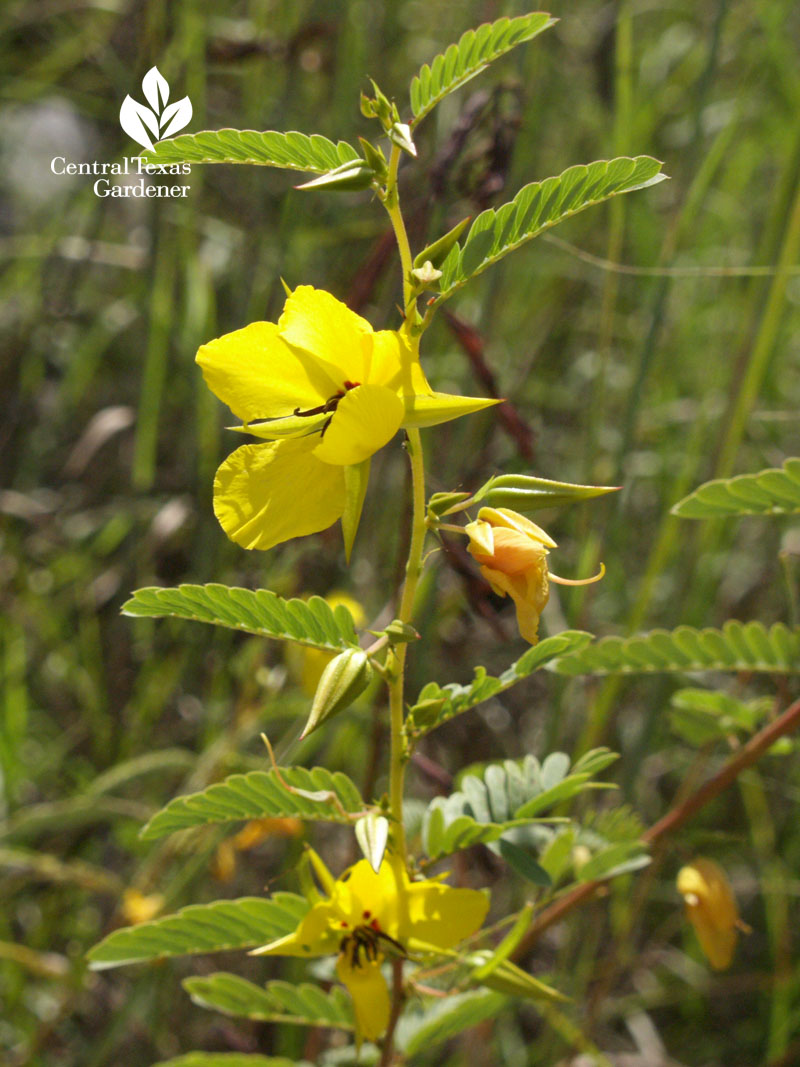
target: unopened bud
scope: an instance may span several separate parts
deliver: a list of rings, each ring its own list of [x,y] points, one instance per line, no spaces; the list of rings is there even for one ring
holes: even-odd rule
[[[422,287],[430,289],[439,286],[435,285],[442,276],[442,271],[434,267],[430,260],[426,260],[421,266],[412,268],[411,275]]]
[[[388,132],[389,138],[394,144],[415,158],[417,155],[417,151],[412,138],[410,126],[406,124],[396,121],[392,125]]]
[[[316,691],[309,717],[301,737],[306,737],[323,722],[347,707],[365,690],[371,681],[373,672],[366,652],[361,649],[352,648],[341,653],[330,661],[323,672]]]

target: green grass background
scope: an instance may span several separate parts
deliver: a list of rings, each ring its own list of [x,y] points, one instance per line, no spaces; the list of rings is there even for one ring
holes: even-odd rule
[[[215,883],[211,870],[218,834],[146,846],[136,839],[141,821],[171,797],[239,769],[265,766],[259,730],[290,745],[307,705],[288,675],[281,647],[197,625],[120,618],[120,603],[137,586],[211,580],[268,587],[286,596],[348,589],[375,619],[385,607],[405,541],[406,468],[397,442],[378,456],[352,568],[346,569],[337,529],[257,556],[227,543],[210,512],[213,469],[236,443],[192,361],[198,344],[248,322],[280,314],[283,279],[326,287],[381,326],[395,326],[400,277],[382,210],[365,194],[294,192],[294,175],[262,168],[195,166],[186,200],[100,200],[87,179],[51,176],[50,158],[116,160],[137,150],[118,126],[119,105],[153,63],[195,108],[190,130],[230,126],[315,132],[352,141],[371,132],[357,106],[370,74],[407,114],[407,85],[418,66],[477,23],[527,10],[517,2],[238,0],[234,3],[6,0],[0,12],[0,329],[3,341],[0,369],[0,672],[0,1062],[77,1067],[148,1063],[196,1047],[302,1055],[306,1036],[208,1014],[192,1006],[178,978],[226,967],[262,979],[282,965],[231,957],[88,974],[82,953],[120,919],[122,888],[164,892],[168,907],[287,885],[298,842],[271,841],[244,858],[231,885]],[[790,519],[701,524],[668,518],[669,507],[703,479],[776,465],[797,451],[800,200],[800,11],[792,0],[676,0],[672,4],[553,0],[558,26],[505,59],[441,105],[419,130],[419,163],[404,166],[400,186],[415,247],[483,207],[510,199],[521,184],[594,159],[647,152],[663,160],[671,181],[588,212],[541,239],[476,280],[450,307],[478,332],[499,393],[512,399],[520,422],[513,433],[491,412],[426,433],[432,488],[476,487],[499,470],[623,485],[616,497],[541,518],[560,544],[553,570],[575,576],[607,563],[603,584],[558,595],[544,625],[623,634],[658,625],[718,625],[729,617],[794,622],[799,529]],[[798,761],[769,759],[686,829],[643,884],[627,881],[560,929],[543,948],[542,964],[560,974],[577,1030],[609,1056],[644,1048],[640,1062],[729,1067],[799,1063],[800,973],[797,962]],[[652,822],[674,798],[697,755],[669,732],[667,708],[678,679],[655,677],[621,684],[537,680],[434,734],[424,752],[450,774],[468,762],[605,742],[619,749],[621,797]],[[501,669],[520,649],[508,607],[468,582],[453,561],[438,557],[424,584],[409,692],[429,679],[465,681],[477,659]],[[728,866],[753,932],[728,974],[711,976],[683,927],[673,874],[696,849]],[[435,1054],[441,1064],[567,1064],[583,1041],[524,1009]],[[355,712],[291,754],[360,774],[372,745],[368,714]],[[485,384],[443,317],[426,338],[425,366],[435,387],[480,393]],[[499,872],[472,854],[461,876],[521,901]],[[721,680],[738,694],[774,693],[761,682]],[[623,274],[583,258],[576,249],[638,269]],[[418,771],[410,777],[417,796],[433,795],[433,783]],[[338,837],[324,846],[344,858],[349,845]]]

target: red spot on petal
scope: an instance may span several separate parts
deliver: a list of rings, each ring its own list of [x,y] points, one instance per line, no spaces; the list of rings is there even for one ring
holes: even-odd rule
[[[368,910],[364,910],[363,913],[363,918],[366,919],[370,919],[371,917],[371,912]]]
[[[349,924],[345,921],[341,921],[340,925],[342,929],[343,928],[347,929]]]

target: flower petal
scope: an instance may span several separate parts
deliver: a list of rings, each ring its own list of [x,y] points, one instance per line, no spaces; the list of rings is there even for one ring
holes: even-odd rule
[[[354,967],[350,965],[344,956],[339,956],[336,967],[337,975],[352,997],[354,1005],[358,1035],[360,1039],[375,1041],[386,1031],[390,1015],[390,999],[388,987],[380,969],[380,959],[372,962],[364,960],[360,965]]]
[[[549,584],[546,565],[541,568],[534,567],[528,573],[510,575],[498,570],[482,565],[479,570],[499,596],[510,594],[515,604],[518,628],[522,637],[532,645],[538,643],[538,626],[540,615],[549,598]]]
[[[257,322],[209,342],[198,350],[196,360],[211,391],[231,409],[236,416],[246,422],[291,415],[298,406],[302,409],[315,407],[328,398],[328,394],[322,395],[316,390],[298,358],[280,338],[275,323]]]
[[[313,907],[303,918],[295,931],[251,951],[249,955],[282,955],[309,958],[331,954],[337,951],[341,935],[338,919],[338,913],[329,901],[323,901]]]
[[[427,396],[433,393],[421,367],[418,354],[407,342],[405,335],[396,331],[377,331],[372,336],[371,360],[366,380],[372,384],[385,385],[405,396],[423,395]]]
[[[309,286],[298,286],[287,299],[278,326],[281,337],[289,344],[311,355],[332,378],[335,388],[327,395],[332,395],[347,380],[360,383],[366,380],[368,368],[368,344],[364,345],[364,337],[373,333],[371,325],[328,292]]]
[[[476,890],[455,888],[429,880],[410,884],[407,891],[410,931],[409,946],[413,952],[414,941],[418,941],[442,949],[449,949],[478,930],[486,917],[489,905],[488,895]]]
[[[405,396],[405,412],[402,423],[403,427],[412,427],[423,428],[435,425],[473,413],[503,401],[498,399],[469,397],[434,392],[429,395]]]
[[[677,880],[677,888],[685,900],[687,916],[693,925],[704,953],[714,969],[723,970],[730,966],[735,951],[740,923],[737,905],[725,872],[713,860],[698,857],[689,865],[680,869]]]
[[[340,401],[321,441],[314,450],[315,457],[327,464],[350,465],[360,463],[386,444],[400,427],[403,415],[403,403],[396,393],[386,386],[376,385],[361,385],[348,391]]]
[[[214,484],[214,508],[216,516],[229,538],[247,549],[268,549],[281,542],[325,529],[334,523],[342,514],[345,504],[344,476],[341,468],[320,461],[312,452],[314,439],[303,438],[298,440],[289,439],[268,444],[246,445],[236,450],[218,469]]]

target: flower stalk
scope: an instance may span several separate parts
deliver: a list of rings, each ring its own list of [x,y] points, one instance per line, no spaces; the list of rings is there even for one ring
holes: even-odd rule
[[[393,649],[388,659],[390,720],[390,809],[395,822],[396,848],[405,865],[407,859],[403,814],[404,778],[408,754],[406,748],[404,728],[404,680],[407,645],[401,644]],[[411,536],[398,618],[403,623],[411,623],[417,586],[421,573],[426,524],[424,456],[420,432],[417,428],[407,428],[407,445],[412,477],[412,517]],[[390,156],[384,205],[390,218],[400,254],[405,314],[404,329],[409,333],[416,315],[411,280],[412,256],[405,224],[400,207],[397,186],[397,176],[401,150],[394,144]],[[418,337],[413,339],[415,356],[418,352]]]

